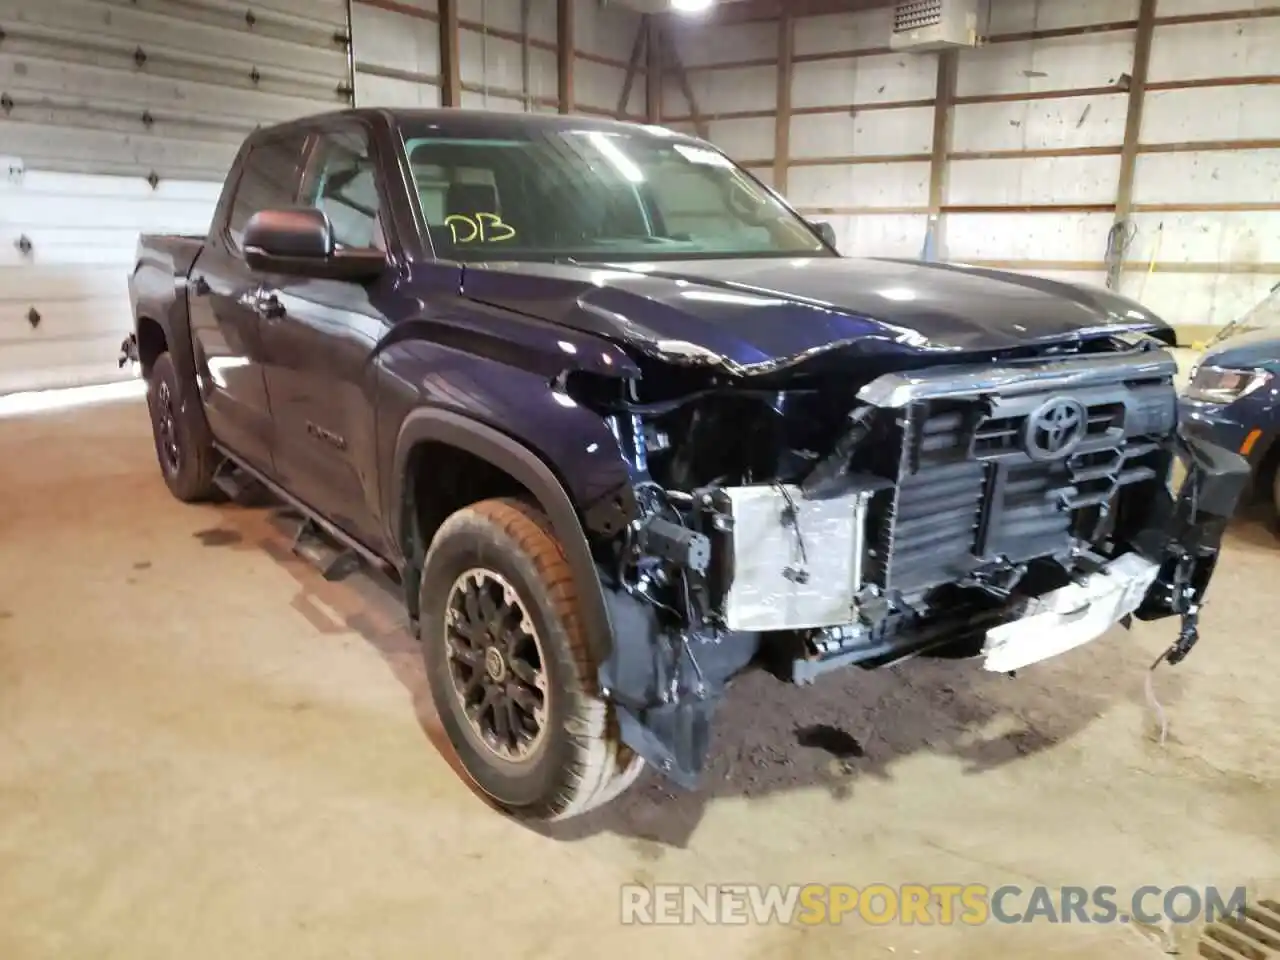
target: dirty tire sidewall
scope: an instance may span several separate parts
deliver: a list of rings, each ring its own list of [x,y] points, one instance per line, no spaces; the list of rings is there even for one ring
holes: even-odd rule
[[[530,508],[510,500],[487,501],[453,515],[437,533],[425,562],[420,591],[420,635],[428,681],[440,720],[468,775],[485,794],[510,813],[531,819],[553,819],[580,800],[583,788],[592,791],[591,757],[604,733],[604,706],[584,689],[586,679],[565,619],[577,613],[552,597],[554,590],[563,599],[564,583],[548,582],[548,569],[563,573],[568,569],[555,541],[528,519]],[[456,578],[474,566],[498,573],[514,587],[538,632],[545,660],[549,699],[544,739],[533,754],[519,763],[503,761],[477,742],[453,687],[443,630],[447,599]],[[601,719],[597,730],[589,720],[593,712]],[[526,547],[542,552],[536,561]]]
[[[168,352],[157,357],[148,380],[147,400],[158,464],[166,484],[177,499],[187,502],[209,499],[216,490],[212,482],[215,462],[215,453],[203,423],[201,411],[193,405],[198,403],[193,390],[183,383]],[[161,383],[167,386],[172,399],[174,426],[178,446],[177,469],[173,471],[168,464],[161,437],[161,419],[163,415],[158,396]]]

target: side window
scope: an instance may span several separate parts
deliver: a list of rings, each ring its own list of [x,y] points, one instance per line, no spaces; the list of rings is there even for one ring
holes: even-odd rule
[[[228,233],[235,248],[240,246],[244,228],[250,218],[259,211],[292,206],[295,201],[306,134],[299,132],[262,141],[250,147],[236,191],[228,221]]]
[[[362,130],[319,132],[304,179],[300,202],[322,211],[330,218],[337,247],[350,249],[385,248],[381,226],[380,203],[368,141]]]

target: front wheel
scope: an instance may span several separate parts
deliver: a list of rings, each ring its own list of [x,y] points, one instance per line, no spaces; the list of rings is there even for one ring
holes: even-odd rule
[[[158,461],[166,484],[176,498],[185,502],[197,502],[210,499],[217,493],[213,480],[218,460],[192,384],[183,383],[170,354],[165,351],[155,360],[148,378],[147,400]]]
[[[425,561],[420,590],[420,634],[430,690],[444,729],[468,776],[497,805],[518,818],[553,821],[578,815],[614,798],[638,777],[644,764],[619,742],[613,708],[597,695],[595,662],[584,635],[577,585],[562,548],[542,512],[519,499],[493,499],[464,508],[447,519],[434,538]]]

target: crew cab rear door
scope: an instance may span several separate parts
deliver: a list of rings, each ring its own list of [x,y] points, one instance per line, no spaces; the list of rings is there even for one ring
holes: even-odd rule
[[[252,215],[262,210],[290,206],[297,195],[306,131],[292,131],[254,142],[242,157],[239,177],[224,215],[221,208],[213,230],[190,273],[189,314],[206,415],[214,435],[234,454],[270,475],[274,474],[272,455],[276,430],[266,390],[262,333],[261,281],[246,264],[240,245],[242,232]]]

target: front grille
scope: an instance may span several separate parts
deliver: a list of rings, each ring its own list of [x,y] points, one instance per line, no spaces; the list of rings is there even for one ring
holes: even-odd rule
[[[1155,478],[1160,445],[1155,441],[1173,429],[1173,390],[1167,385],[1119,385],[1086,390],[1072,397],[1086,412],[1083,435],[1067,457],[1033,460],[1026,450],[1027,419],[1056,395],[1047,394],[965,401],[922,401],[906,408],[901,424],[897,487],[875,496],[869,513],[871,554],[866,575],[881,588],[909,594],[962,579],[999,559],[1016,564],[1069,551],[1080,512],[1109,504],[1123,487]]]
[[[980,459],[1021,452],[1027,424],[1027,414],[986,417],[975,428],[972,445],[973,456]],[[1094,439],[1114,434],[1123,424],[1125,409],[1122,403],[1110,402],[1097,404],[1087,408],[1088,421],[1085,438]]]

